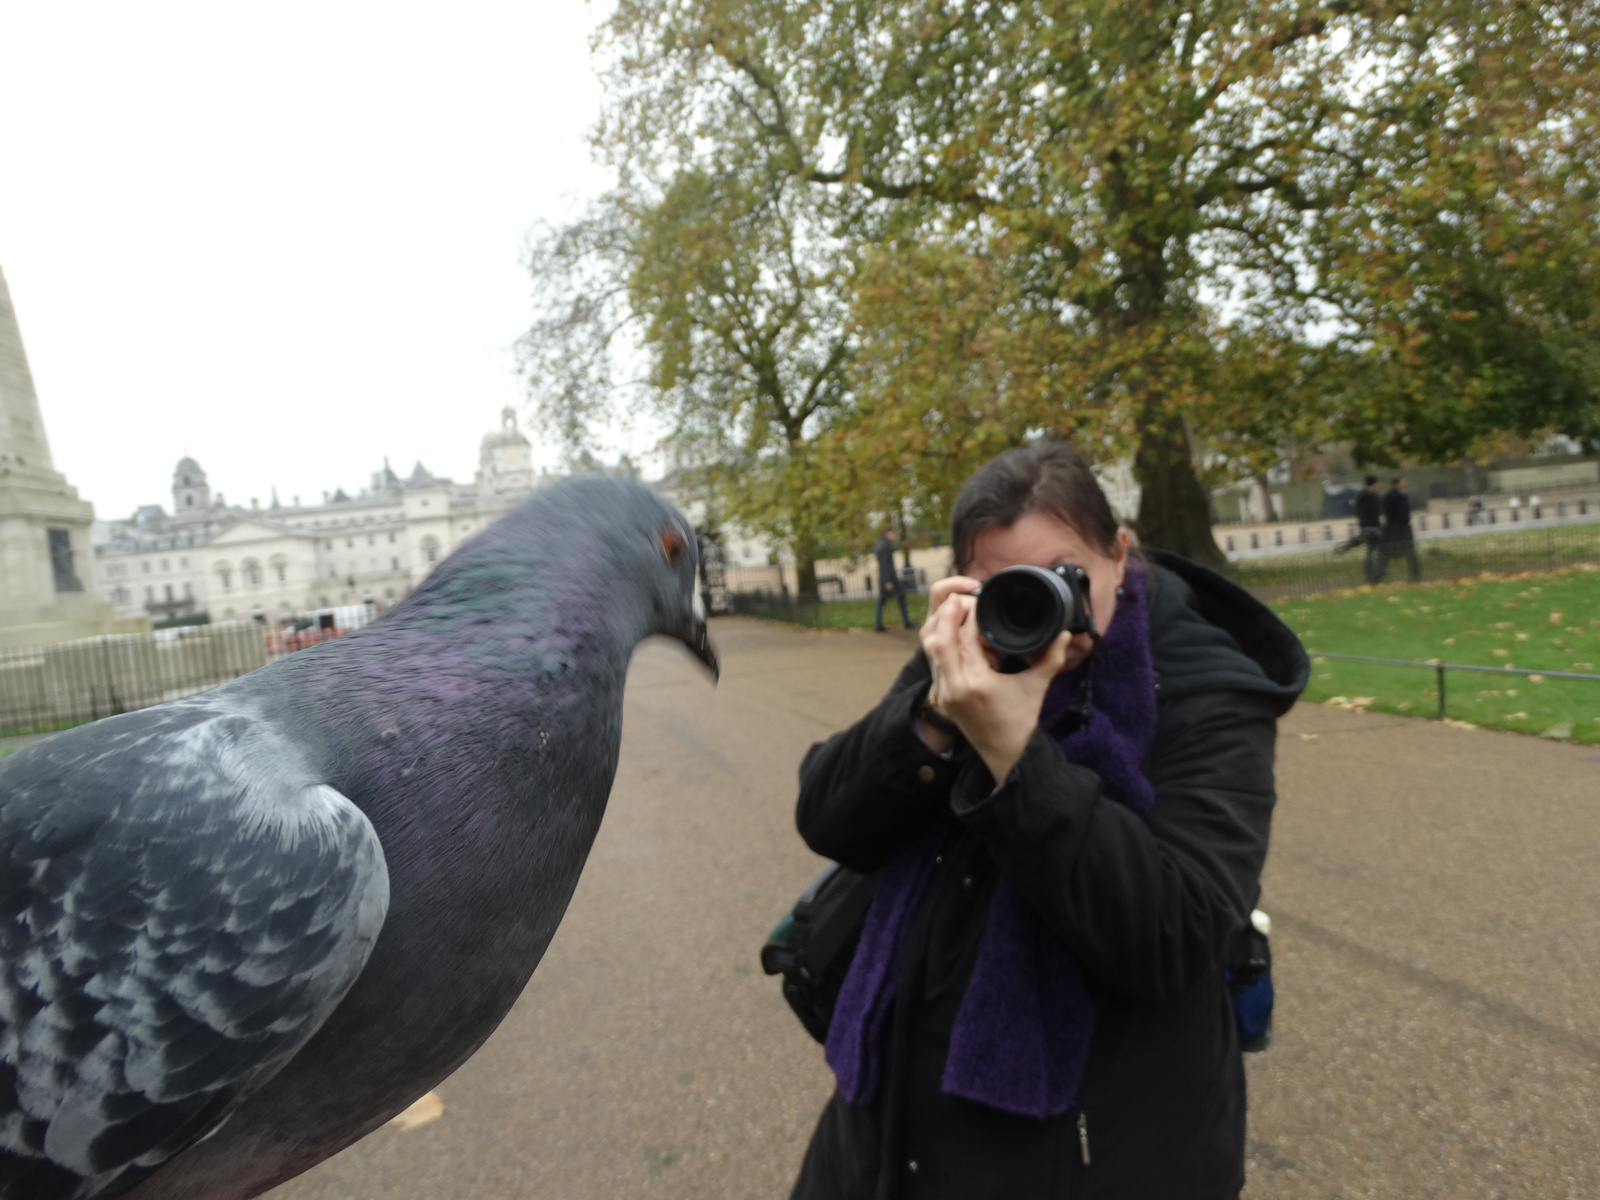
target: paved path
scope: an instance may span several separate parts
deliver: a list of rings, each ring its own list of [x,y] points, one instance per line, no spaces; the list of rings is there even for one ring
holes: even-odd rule
[[[1251,1061],[1251,1200],[1348,1197],[1600,1197],[1600,756],[1591,748],[1302,706],[1284,721],[1280,744],[1281,799],[1263,903],[1274,914],[1279,1003],[1276,1045]],[[791,830],[795,767],[806,746],[870,708],[912,647],[911,634],[816,634],[729,618],[713,625],[727,668],[716,692],[675,646],[641,647],[630,678],[622,765],[604,827],[565,922],[521,1002],[482,1052],[439,1087],[443,1118],[406,1132],[389,1127],[275,1193],[277,1200],[783,1198],[831,1080],[820,1056],[754,962],[762,937],[819,865]]]

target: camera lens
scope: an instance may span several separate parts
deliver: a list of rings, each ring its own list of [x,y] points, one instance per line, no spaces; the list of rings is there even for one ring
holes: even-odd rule
[[[1068,626],[1074,608],[1072,595],[1066,583],[1054,573],[1034,566],[1012,567],[998,573],[983,585],[979,593],[977,615],[980,633],[988,644],[1002,654],[1025,656],[1047,648],[1059,633]]]
[[[1024,579],[1002,593],[1002,598],[997,605],[996,622],[1007,634],[1024,636],[1049,624],[1054,613],[1052,599],[1035,580]]]

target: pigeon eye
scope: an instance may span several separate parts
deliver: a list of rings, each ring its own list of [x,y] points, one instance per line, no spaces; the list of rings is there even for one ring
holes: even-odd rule
[[[673,567],[678,566],[687,551],[686,542],[682,534],[671,528],[662,530],[661,537],[661,544],[663,556],[668,564]]]

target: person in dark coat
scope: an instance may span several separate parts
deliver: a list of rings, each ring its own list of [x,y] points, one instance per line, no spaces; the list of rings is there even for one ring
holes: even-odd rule
[[[1159,550],[1133,560],[1097,481],[1070,446],[1048,443],[1006,453],[977,471],[956,501],[952,534],[957,575],[935,585],[919,649],[874,712],[805,755],[797,826],[811,849],[877,879],[872,903],[828,1030],[826,1053],[839,1087],[820,1117],[792,1194],[795,1200],[1027,1200],[1047,1197],[1200,1200],[1237,1196],[1244,1183],[1245,1075],[1224,969],[1256,905],[1275,795],[1273,764],[1276,723],[1306,684],[1310,663],[1295,636],[1259,601],[1215,573]],[[1032,667],[1002,674],[975,629],[973,588],[1006,565],[1083,565],[1099,636],[1063,634]]]
[[[1380,575],[1380,544],[1382,540],[1382,523],[1383,503],[1379,491],[1379,477],[1369,473],[1365,478],[1363,491],[1356,498],[1356,517],[1359,528],[1358,539],[1365,548],[1364,576],[1368,583],[1376,583]]]
[[[1382,496],[1383,528],[1382,554],[1377,577],[1380,581],[1386,572],[1389,561],[1397,556],[1407,560],[1409,580],[1413,582],[1420,581],[1422,575],[1415,548],[1409,499],[1405,490],[1403,477],[1395,476],[1389,491]]]
[[[886,601],[892,596],[898,603],[904,626],[909,629],[914,627],[908,612],[904,587],[900,580],[894,559],[897,534],[893,526],[885,528],[873,548],[879,571],[879,584],[875,618],[875,629],[880,632],[884,631],[883,612]]]

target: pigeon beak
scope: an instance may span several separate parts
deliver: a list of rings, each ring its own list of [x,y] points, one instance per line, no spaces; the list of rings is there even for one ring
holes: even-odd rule
[[[692,607],[692,619],[688,631],[681,639],[695,657],[705,665],[715,682],[720,679],[720,665],[717,653],[710,640],[706,617],[706,610],[701,595],[697,592],[694,596]]]

